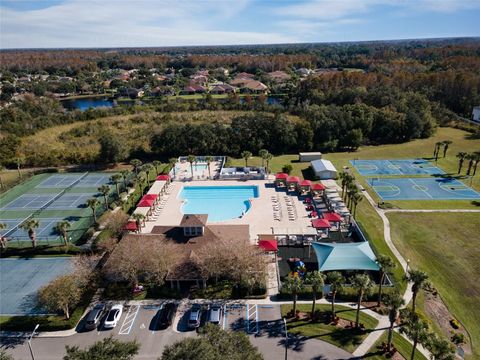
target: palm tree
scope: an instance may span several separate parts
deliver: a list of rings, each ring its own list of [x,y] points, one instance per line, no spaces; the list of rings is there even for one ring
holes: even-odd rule
[[[116,190],[117,198],[121,197],[120,196],[119,183],[122,178],[122,175],[120,174],[115,174],[111,176],[110,179],[111,182],[114,183]]]
[[[210,166],[211,162],[215,161],[214,160],[213,156],[208,155],[208,156],[205,157],[205,160],[207,165],[209,176],[210,179],[211,177],[211,171]]]
[[[191,168],[191,172],[192,178],[193,180],[193,162],[194,164],[197,160],[195,155],[188,155],[187,158],[188,163],[189,161]]]
[[[0,234],[0,248],[5,250],[7,241],[6,242],[6,237]],[[7,224],[5,223],[0,222],[0,231],[3,230],[7,229]]]
[[[352,198],[353,214],[354,218],[356,216],[356,212],[357,206],[363,199],[364,197],[363,195],[359,193],[355,193]]]
[[[120,173],[120,174],[123,179],[124,187],[125,191],[127,191],[127,179],[130,175],[131,172],[128,170],[122,170]]]
[[[150,164],[145,164],[141,167],[141,171],[143,171],[147,174],[146,175],[147,184],[150,185],[150,172],[155,168]]]
[[[399,310],[404,304],[405,306],[405,301],[399,292],[397,291],[385,295],[384,302],[388,309],[388,315],[390,324],[388,333],[387,348],[389,351],[391,348],[394,325],[396,320],[398,316]]]
[[[354,179],[354,177],[350,174],[344,171],[343,171],[339,173],[339,178],[341,179],[342,191],[342,198],[345,199],[345,192],[348,187]]]
[[[477,168],[480,161],[480,151],[478,151],[473,153],[474,159],[473,172],[472,176],[475,176],[476,174]]]
[[[3,181],[0,175],[0,189],[2,189],[3,191],[4,187]],[[1,164],[0,166],[0,173],[5,169]]]
[[[97,223],[96,212],[96,208],[100,205],[100,201],[96,198],[91,198],[86,201],[86,205],[92,209],[92,213],[94,221],[94,223]]]
[[[317,297],[317,293],[319,289],[322,289],[324,285],[325,275],[323,274],[319,271],[310,271],[312,272],[308,272],[305,281],[306,284],[311,285],[312,289],[313,300],[312,305],[311,316],[313,316],[315,309]]]
[[[429,283],[428,282],[428,275],[424,272],[418,270],[410,269],[407,276],[408,281],[412,282],[412,311],[415,312],[416,304],[416,299],[418,294],[420,290],[425,289],[426,289]]]
[[[410,360],[414,360],[415,356],[415,353],[418,343],[426,343],[429,337],[428,324],[426,321],[420,319],[417,314],[413,313],[405,320],[401,329],[400,327],[400,332],[404,334],[413,341],[413,345]]]
[[[327,282],[330,286],[330,291],[332,295],[332,311],[331,309],[332,317],[332,321],[335,320],[336,315],[335,310],[335,301],[336,295],[342,288],[343,283],[344,285],[345,279],[341,273],[337,271],[332,271],[334,272],[329,272],[327,275]]]
[[[452,143],[453,142],[449,140],[445,140],[444,142],[443,140],[443,147],[444,145],[443,152],[443,156],[445,159],[447,151],[449,147]]]
[[[97,189],[102,195],[104,197],[105,211],[109,210],[108,209],[109,204],[108,203],[108,196],[110,192],[110,187],[107,185],[103,185],[97,188],[99,189]]]
[[[153,167],[155,168],[156,174],[157,175],[159,174],[159,170],[158,168],[161,164],[161,162],[157,160],[154,160],[152,163]]]
[[[450,341],[439,337],[434,334],[431,334],[429,344],[427,344],[427,347],[430,352],[432,357],[437,360],[456,360],[455,352],[455,348]]]
[[[373,285],[373,283],[369,276],[365,274],[356,274],[351,280],[351,284],[354,289],[356,289],[358,295],[355,325],[357,329],[359,326],[359,321],[360,309],[361,303],[365,294],[369,292]]]
[[[177,161],[177,159],[175,158],[171,158],[170,157],[169,162],[170,169],[173,169],[173,173],[174,177],[176,176],[176,172],[175,165]]]
[[[384,280],[386,275],[391,273],[391,272],[396,266],[396,265],[392,258],[388,256],[384,255],[379,255],[377,258],[377,262],[380,268],[380,279],[378,295],[378,301],[377,306],[381,306],[382,296],[382,288]]]
[[[354,182],[353,182],[349,184],[347,190],[347,207],[350,208],[351,208],[352,204],[352,199],[358,192],[359,191],[358,188]]]
[[[39,221],[35,219],[32,218],[24,222],[21,226],[21,228],[28,232],[28,235],[32,243],[32,247],[35,248],[36,246],[36,233],[35,229],[39,227]]]
[[[144,184],[146,180],[146,173],[142,171],[143,172],[139,172],[135,177],[135,182],[139,185],[139,189],[142,193],[143,196],[144,188]]]
[[[244,151],[241,153],[241,157],[245,160],[245,167],[248,167],[248,160],[252,157],[252,153],[249,151]]]
[[[130,166],[131,164],[134,168],[135,175],[136,174],[138,174],[138,171],[141,165],[142,165],[142,161],[141,161],[138,159],[132,159],[130,162]]]
[[[434,157],[436,162],[438,159],[439,154],[441,146],[443,146],[443,142],[436,142],[435,144]]]
[[[268,153],[268,150],[264,149],[260,149],[262,150],[259,150],[259,156],[262,160],[262,167],[264,167],[265,158]]]
[[[59,222],[58,222],[55,227],[56,231],[60,234],[61,234],[64,241],[64,245],[67,246],[68,244],[68,230],[71,226],[71,225],[68,221],[64,220]]]
[[[272,159],[273,159],[273,155],[271,153],[267,153],[265,156],[266,168],[267,175],[269,172],[269,164]]]
[[[469,162],[468,161],[468,166],[467,170],[466,175],[469,176],[472,169],[473,165],[475,161],[475,155],[472,153],[470,153],[465,156],[465,157]]]
[[[21,157],[17,157],[15,160],[15,162],[17,166],[18,176],[20,180],[21,178],[21,174],[20,170],[21,166],[23,163],[23,159]]]
[[[132,215],[132,217],[135,221],[137,226],[138,231],[141,232],[141,228],[145,217],[144,215],[139,213],[136,213]]]
[[[302,280],[299,276],[295,276],[291,274],[289,274],[287,278],[285,280],[283,284],[283,288],[284,287],[286,291],[291,293],[293,298],[293,317],[296,317],[296,305],[298,297],[298,293],[300,293],[304,288],[304,284]]]
[[[463,163],[467,154],[466,152],[458,152],[456,156],[459,160],[458,174],[460,174],[463,166]]]

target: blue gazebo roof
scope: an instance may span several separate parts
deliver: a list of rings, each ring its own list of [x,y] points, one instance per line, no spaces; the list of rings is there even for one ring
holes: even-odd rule
[[[380,266],[376,263],[376,258],[368,242],[348,243],[324,243],[314,242],[312,245],[316,253],[319,267],[319,271],[348,270],[371,270],[378,271]]]

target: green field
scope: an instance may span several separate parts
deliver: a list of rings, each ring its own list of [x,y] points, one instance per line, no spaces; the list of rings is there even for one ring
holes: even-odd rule
[[[392,228],[392,238],[396,246],[406,258],[410,258],[412,267],[420,269],[427,272],[433,284],[450,310],[466,327],[472,337],[475,356],[480,357],[480,312],[478,308],[480,301],[480,285],[478,281],[480,274],[480,250],[479,245],[480,213],[388,213]]]
[[[361,334],[356,333],[356,329],[343,329],[323,323],[312,323],[307,320],[292,321],[287,323],[289,333],[302,335],[311,338],[316,338],[328,342],[345,350],[351,353],[357,348],[368,334],[368,330],[374,329],[378,323],[376,319],[362,312],[360,314],[360,323],[363,323],[367,331]],[[336,315],[342,319],[354,322],[356,311],[344,306],[336,305]],[[298,304],[297,309],[302,312],[311,312],[311,304]],[[331,309],[331,305],[322,304],[315,306],[317,310],[328,313]],[[292,310],[292,305],[281,305],[281,309],[282,317],[285,317],[288,312]]]

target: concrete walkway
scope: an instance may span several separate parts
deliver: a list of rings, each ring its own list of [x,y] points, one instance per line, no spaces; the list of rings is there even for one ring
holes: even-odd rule
[[[383,210],[379,209],[385,213],[392,212],[414,213],[439,213],[437,212],[454,213],[458,212],[465,213],[480,213],[480,210],[474,209],[387,209]]]

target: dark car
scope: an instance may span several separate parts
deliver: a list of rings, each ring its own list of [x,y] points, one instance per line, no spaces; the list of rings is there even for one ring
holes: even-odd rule
[[[85,329],[88,330],[92,330],[96,329],[99,324],[102,317],[105,311],[105,305],[103,304],[97,304],[89,313],[86,318],[85,323]]]
[[[158,327],[162,329],[166,329],[167,328],[172,324],[176,311],[176,305],[173,303],[166,303],[168,304],[164,304],[157,314],[158,318]]]
[[[193,304],[190,311],[190,314],[188,322],[188,327],[193,329],[197,329],[200,325],[201,321],[201,318],[202,308],[200,304]]]

